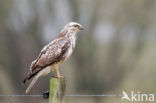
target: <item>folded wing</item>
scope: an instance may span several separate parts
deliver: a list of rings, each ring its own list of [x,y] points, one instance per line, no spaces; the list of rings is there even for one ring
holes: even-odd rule
[[[40,71],[46,67],[55,63],[59,62],[65,58],[65,54],[69,48],[70,46],[70,41],[67,39],[63,38],[59,38],[55,40],[47,45],[42,49],[40,54],[36,60],[32,62],[31,67],[30,65],[30,70],[27,76],[24,80],[23,83],[24,83],[28,80],[32,78],[34,76]]]

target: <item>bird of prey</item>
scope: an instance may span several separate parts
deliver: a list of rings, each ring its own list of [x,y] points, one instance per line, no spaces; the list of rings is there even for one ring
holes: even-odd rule
[[[83,26],[78,23],[74,22],[69,22],[60,33],[57,38],[44,47],[41,51],[39,55],[36,60],[33,61],[30,67],[30,69],[26,77],[23,81],[23,85],[25,83],[32,78],[34,78],[33,79],[26,90],[26,93],[28,93],[31,89],[35,83],[38,79],[39,77],[44,76],[56,70],[56,77],[59,78],[64,78],[64,77],[60,75],[59,69],[60,65],[66,61],[71,55],[75,47],[76,39],[76,35],[79,31],[83,30]]]

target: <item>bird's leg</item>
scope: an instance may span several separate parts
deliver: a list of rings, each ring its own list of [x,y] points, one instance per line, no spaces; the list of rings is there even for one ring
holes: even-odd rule
[[[64,78],[64,76],[61,76],[59,70],[59,68],[56,68],[56,77],[60,79],[60,78]]]

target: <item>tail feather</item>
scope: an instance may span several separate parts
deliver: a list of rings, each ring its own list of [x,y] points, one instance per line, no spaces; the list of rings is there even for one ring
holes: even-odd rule
[[[24,79],[23,83],[25,83],[27,80],[30,80],[32,77],[34,77],[27,89],[26,89],[26,95],[31,89],[33,86],[35,84],[39,77],[41,76],[44,76],[51,72],[51,68],[46,68],[42,70],[41,69],[37,71],[35,71],[31,73]],[[34,77],[35,76],[35,77]]]
[[[23,85],[26,83],[27,79],[26,77],[22,82],[22,86]]]
[[[28,73],[28,74],[25,79],[24,79],[22,83],[23,85],[34,76],[32,73]]]
[[[23,80],[22,84],[24,84],[29,80],[34,77],[37,73],[41,71],[41,69],[39,70],[38,68],[38,71],[30,71],[27,75],[27,77]]]
[[[26,78],[22,81],[22,85],[23,85],[29,80],[29,76],[30,75],[26,76]]]
[[[34,85],[40,76],[41,75],[36,75],[31,82],[26,90],[26,94],[30,92],[31,89]]]

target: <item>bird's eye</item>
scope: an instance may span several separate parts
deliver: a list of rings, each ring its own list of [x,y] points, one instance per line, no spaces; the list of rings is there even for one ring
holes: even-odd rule
[[[74,25],[74,27],[79,27],[79,25]]]

